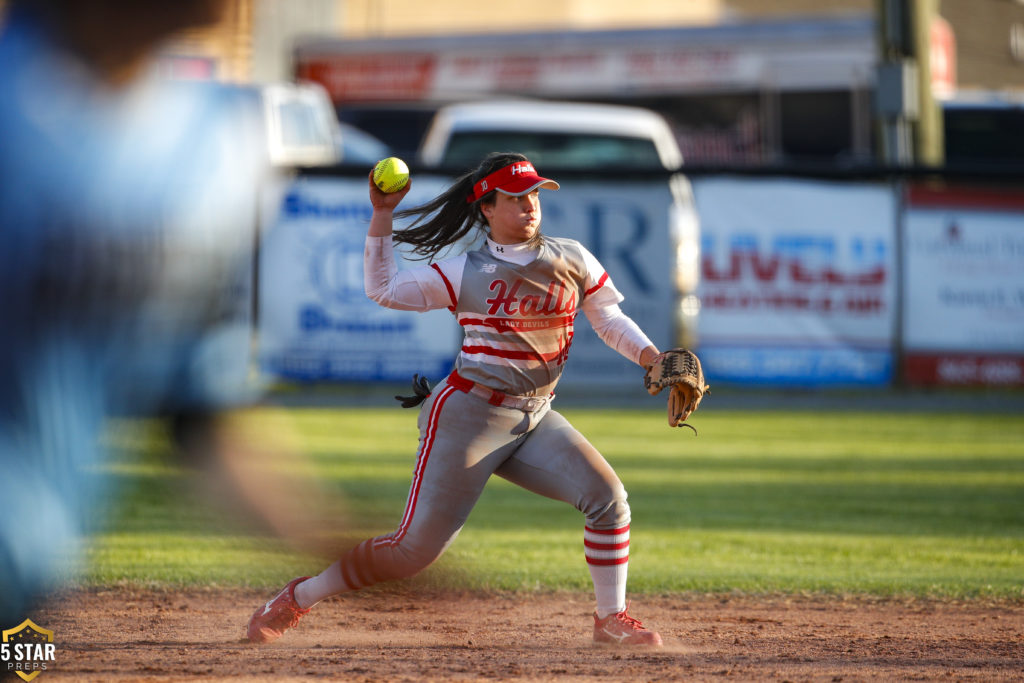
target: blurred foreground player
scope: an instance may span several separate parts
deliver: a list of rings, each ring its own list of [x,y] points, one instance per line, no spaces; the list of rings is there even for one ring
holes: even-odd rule
[[[618,305],[623,299],[599,261],[576,240],[542,235],[540,189],[558,190],[557,182],[540,176],[526,157],[516,154],[492,154],[430,203],[394,214],[407,189],[387,195],[369,182],[373,212],[365,247],[365,283],[368,296],[385,307],[416,311],[449,308],[464,330],[464,341],[453,371],[430,392],[420,385],[419,448],[412,485],[401,522],[394,532],[362,542],[317,576],[294,579],[251,616],[247,636],[256,643],[275,640],[321,599],[386,581],[412,576],[436,560],[455,539],[493,473],[528,490],[570,504],[584,514],[583,551],[596,594],[593,640],[620,646],[661,646],[661,636],[627,613],[626,590],[631,514],[625,489],[609,463],[551,404],[573,337],[575,315],[582,310],[604,343],[643,367],[660,357],[656,347]],[[481,247],[419,267],[398,272],[393,255],[392,215],[417,217],[412,227],[394,234],[394,240],[412,245],[421,256],[435,256],[480,230]]]
[[[105,453],[97,438],[110,415],[205,414],[246,400],[247,300],[239,304],[240,261],[251,253],[254,208],[261,175],[266,169],[261,122],[217,87],[175,88],[151,78],[151,60],[160,43],[177,30],[216,22],[224,11],[220,0],[176,0],[162,4],[125,0],[13,0],[0,32],[0,421],[0,627],[18,624],[32,604],[72,564],[75,542],[109,491],[99,472]]]

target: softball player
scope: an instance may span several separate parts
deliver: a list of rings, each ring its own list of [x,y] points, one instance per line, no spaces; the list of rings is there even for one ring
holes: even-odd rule
[[[601,454],[550,405],[572,342],[575,316],[581,309],[604,342],[620,353],[643,366],[659,353],[642,331],[617,306],[623,299],[596,258],[577,241],[541,235],[540,189],[558,190],[558,182],[539,176],[526,157],[516,154],[492,154],[430,203],[395,214],[396,207],[409,189],[386,195],[369,182],[373,212],[365,247],[365,288],[369,297],[385,307],[416,311],[448,307],[464,330],[464,341],[454,369],[427,397],[419,412],[419,448],[410,491],[400,525],[391,533],[361,542],[317,576],[296,578],[254,613],[247,628],[250,641],[265,643],[277,639],[316,603],[329,596],[416,574],[437,559],[455,539],[492,473],[539,494],[571,504],[584,514],[583,547],[595,591],[594,640],[621,645],[661,646],[662,638],[627,613],[626,586],[631,517],[623,484]],[[419,255],[434,256],[478,227],[486,231],[486,243],[479,249],[399,273],[392,252],[392,240],[409,243]],[[392,217],[416,216],[410,228],[392,234]]]

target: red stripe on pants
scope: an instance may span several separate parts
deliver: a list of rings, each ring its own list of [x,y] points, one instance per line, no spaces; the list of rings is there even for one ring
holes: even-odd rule
[[[397,530],[383,541],[390,545],[397,545],[407,532],[415,512],[419,492],[423,476],[435,438],[439,419],[442,408],[447,399],[456,389],[451,386],[446,386],[436,398],[431,410],[426,431],[421,449],[418,455],[408,502],[401,522]]]

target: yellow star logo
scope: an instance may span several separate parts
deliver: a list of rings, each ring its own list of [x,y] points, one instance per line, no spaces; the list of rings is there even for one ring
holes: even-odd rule
[[[27,636],[32,640],[39,642],[53,642],[53,631],[41,627],[36,624],[30,619],[27,619],[12,629],[3,630],[2,635],[3,642],[10,642],[15,637],[21,641]],[[31,681],[39,675],[42,671],[37,670],[30,673],[26,673],[22,671],[15,672],[20,678],[27,682]]]

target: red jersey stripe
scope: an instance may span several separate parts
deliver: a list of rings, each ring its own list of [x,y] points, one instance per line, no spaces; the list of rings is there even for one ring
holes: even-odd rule
[[[448,278],[444,274],[436,262],[430,265],[441,277],[445,285],[452,303],[449,309],[454,312],[457,302],[453,287]]]
[[[617,535],[629,531],[630,527],[628,524],[623,527],[616,529],[595,529],[585,526],[586,531],[594,534],[607,535]]]
[[[595,285],[591,288],[585,291],[584,297],[589,295],[601,288],[605,283],[609,277],[607,272],[604,272],[601,277]]]
[[[596,550],[618,550],[628,548],[630,544],[629,541],[614,544],[598,543],[590,541],[585,539],[584,542],[585,547]]]
[[[481,354],[503,358],[511,360],[535,360],[545,362],[552,361],[565,354],[565,349],[555,351],[545,354],[533,351],[517,351],[501,349],[478,345],[472,346],[468,345],[464,345],[461,350],[463,353],[472,354]]]

